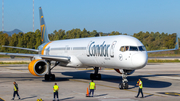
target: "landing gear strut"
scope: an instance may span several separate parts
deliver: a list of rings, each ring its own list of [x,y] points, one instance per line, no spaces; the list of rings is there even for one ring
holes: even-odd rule
[[[90,79],[93,80],[101,80],[101,74],[98,74],[99,68],[99,67],[95,67],[94,70],[94,75],[93,73],[91,74],[90,75]]]
[[[123,72],[122,75],[122,83],[119,84],[119,89],[128,89],[128,83],[127,76],[127,72]]]
[[[51,73],[51,70],[60,63],[58,62],[56,62],[54,66],[51,68],[51,61],[46,61],[48,62],[48,66],[49,70],[47,75],[46,73],[44,77],[45,81],[55,81],[55,75]]]

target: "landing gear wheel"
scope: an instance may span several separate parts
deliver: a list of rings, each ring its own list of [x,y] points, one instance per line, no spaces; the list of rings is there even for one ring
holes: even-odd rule
[[[128,83],[127,82],[125,83],[120,83],[119,85],[119,89],[128,89]]]
[[[96,74],[98,75],[94,74],[94,76],[95,78],[93,79],[97,80],[101,80],[101,74]]]
[[[120,83],[119,85],[119,89],[123,89],[123,83]]]
[[[49,79],[52,81],[55,81],[55,75],[53,74],[51,74]]]
[[[101,74],[98,74],[98,80],[101,80]]]
[[[124,89],[128,89],[128,83],[125,83]]]
[[[90,74],[90,79],[93,80],[101,80],[101,74]]]
[[[55,75],[53,74],[47,75],[49,74],[45,74],[45,78],[44,76],[46,82],[47,81],[55,81]]]
[[[55,81],[55,75],[53,73],[53,79],[51,80]]]
[[[94,74],[90,74],[90,79],[93,80],[94,78]]]
[[[44,79],[45,77],[45,81],[49,81],[49,75],[47,74],[46,73]]]

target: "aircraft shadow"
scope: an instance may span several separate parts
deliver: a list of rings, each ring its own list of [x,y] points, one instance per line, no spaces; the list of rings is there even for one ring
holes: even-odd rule
[[[70,81],[68,80],[72,78],[70,78],[58,77],[57,78],[56,76],[55,81]],[[49,81],[41,80],[44,82],[55,82],[53,81]]]
[[[140,79],[143,81],[143,85],[144,87],[153,88],[163,88],[168,87],[172,85],[172,83],[163,81],[150,80],[144,77],[164,76],[168,76],[177,75],[179,74],[166,74],[168,75],[164,74],[160,75],[159,74],[155,75],[157,74],[153,75],[143,75],[133,76],[129,76],[127,77],[128,81],[128,84],[134,87],[130,87],[130,89],[132,89],[136,87],[136,84],[139,78]],[[81,79],[90,80],[90,74],[92,73],[89,73],[93,71],[89,70],[85,70],[87,71],[83,71],[69,72],[62,72],[60,73],[67,76],[71,76],[72,77],[67,77],[67,79]],[[119,83],[117,84],[121,83],[122,80],[121,75],[117,76],[104,74],[101,74],[102,79],[100,80],[108,82]],[[60,78],[58,77],[57,76],[56,81],[62,81],[60,80],[64,78]],[[55,72],[58,73],[60,72]]]
[[[33,96],[29,97],[21,98],[21,100],[24,100],[37,97],[38,96]]]
[[[145,97],[150,97],[154,95],[155,94],[150,94],[143,97],[147,98]]]
[[[67,98],[59,99],[60,101],[72,99],[75,97],[69,97]]]
[[[178,76],[176,75],[180,76],[179,74],[155,74],[153,75],[141,75],[135,76],[131,75],[127,77],[128,81],[128,84],[132,86],[129,87],[129,89],[132,89],[136,87],[136,82],[137,84],[138,79],[142,79],[143,83],[144,88],[145,87],[152,88],[163,88],[168,87],[172,85],[173,84],[167,81],[164,81],[150,80],[144,77],[154,77],[159,76],[157,77],[164,76]],[[92,72],[92,70],[84,70],[86,71],[81,71],[65,72],[52,72],[56,74],[61,73],[61,74],[67,76],[71,76],[69,77],[60,77],[56,76],[56,82],[59,81],[69,81],[69,79],[82,79],[91,81],[90,80],[90,75]],[[21,74],[18,74],[18,76],[10,75],[12,74],[8,75],[0,74],[0,78],[14,78],[16,82],[17,81],[33,81],[40,80],[41,78],[42,82],[53,82],[55,81],[45,81],[44,78],[45,77],[35,77],[30,74],[25,73],[28,76],[24,76],[24,73]],[[121,75],[117,76],[105,74],[101,74],[102,79],[101,80],[103,81],[117,83],[117,84],[121,83],[122,79]]]
[[[92,97],[96,97],[105,96],[109,94],[101,94],[99,95],[95,95]]]

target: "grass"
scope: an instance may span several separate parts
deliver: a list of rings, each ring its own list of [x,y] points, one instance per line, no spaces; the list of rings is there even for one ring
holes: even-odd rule
[[[0,58],[9,57],[11,56],[5,55],[0,55]]]
[[[179,62],[180,64],[180,60],[176,59],[172,60],[162,60],[155,59],[151,60],[148,60],[148,63],[178,63]]]
[[[180,54],[148,54],[148,57],[180,57]]]
[[[179,57],[180,56],[180,52],[178,51],[164,51],[164,52],[150,53],[148,53],[148,57]]]
[[[0,64],[29,64],[29,62],[0,62]]]

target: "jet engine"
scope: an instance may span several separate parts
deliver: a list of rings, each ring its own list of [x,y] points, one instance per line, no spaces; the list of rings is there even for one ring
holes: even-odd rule
[[[121,74],[126,73],[128,74],[126,75],[130,75],[133,74],[135,70],[130,70],[118,69],[114,69],[115,71]]]
[[[46,74],[47,72],[48,74],[49,68],[48,67],[48,63],[44,60],[40,59],[36,59],[36,60],[31,61],[28,67],[30,73],[35,76],[42,76]]]

